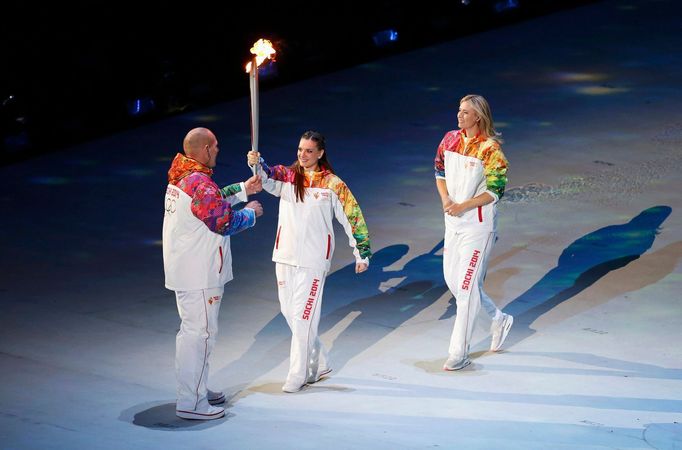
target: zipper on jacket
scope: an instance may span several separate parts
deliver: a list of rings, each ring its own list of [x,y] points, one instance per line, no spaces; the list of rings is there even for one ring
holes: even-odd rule
[[[281,226],[280,226],[277,233],[276,240],[275,249],[278,249],[278,245],[280,237],[281,230]]]
[[[220,266],[218,274],[222,272],[224,258],[223,257],[223,251],[222,246],[219,246],[220,265]]]
[[[327,245],[326,259],[328,260],[330,255],[331,245],[331,236],[332,235],[328,234]]]

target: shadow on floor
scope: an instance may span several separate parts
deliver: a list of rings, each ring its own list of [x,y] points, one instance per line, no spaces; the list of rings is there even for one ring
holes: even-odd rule
[[[155,430],[170,431],[201,431],[221,424],[235,416],[234,414],[228,413],[222,418],[208,421],[198,420],[189,420],[180,418],[175,415],[175,409],[176,405],[174,401],[169,403],[147,403],[134,406],[127,410],[122,412],[119,419],[125,422],[129,422],[135,425]]]
[[[574,297],[592,285],[610,272],[621,269],[639,258],[651,248],[662,224],[671,213],[672,208],[665,206],[656,206],[645,210],[625,224],[605,227],[583,236],[572,243],[561,253],[557,265],[532,287],[508,304],[504,311],[515,316],[514,326],[507,341],[507,348],[518,343],[536,332],[531,327],[532,323],[541,316],[567,300]],[[674,266],[665,266],[657,263],[657,276],[645,278],[633,288],[640,289],[662,278],[673,270]],[[680,247],[673,243],[673,250]]]

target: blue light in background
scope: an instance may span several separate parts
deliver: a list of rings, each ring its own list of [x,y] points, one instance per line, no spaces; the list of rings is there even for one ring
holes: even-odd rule
[[[504,11],[513,9],[518,7],[519,5],[517,0],[506,0],[498,2],[497,2],[494,7],[495,11],[499,13]]]
[[[149,97],[144,97],[128,101],[127,108],[129,115],[136,117],[137,116],[141,116],[147,114],[151,112],[155,109],[155,103],[153,99]]]
[[[374,34],[372,39],[376,47],[383,47],[392,43],[396,42],[398,39],[398,31],[391,29],[381,31]]]

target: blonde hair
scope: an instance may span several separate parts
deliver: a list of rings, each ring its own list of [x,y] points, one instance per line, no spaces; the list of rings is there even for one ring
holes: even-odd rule
[[[463,97],[460,101],[460,105],[467,100],[480,118],[479,128],[487,137],[495,141],[499,144],[503,143],[501,136],[501,134],[494,129],[492,115],[490,107],[485,98],[479,95],[470,94]]]

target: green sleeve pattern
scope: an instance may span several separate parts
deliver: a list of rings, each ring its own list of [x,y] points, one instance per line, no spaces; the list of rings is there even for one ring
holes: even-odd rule
[[[229,185],[220,189],[220,190],[222,194],[223,198],[226,198],[237,194],[242,191],[240,183],[234,183],[236,184]]]
[[[484,166],[484,172],[486,180],[487,189],[495,194],[499,199],[503,196],[507,183],[507,171],[508,163],[499,146],[495,145],[489,149],[484,156],[483,162]]]
[[[336,182],[329,186],[336,194],[340,201],[345,215],[350,224],[353,236],[356,242],[356,247],[361,258],[365,259],[371,257],[370,240],[367,226],[364,217],[357,201],[345,183],[339,179],[335,177]]]

